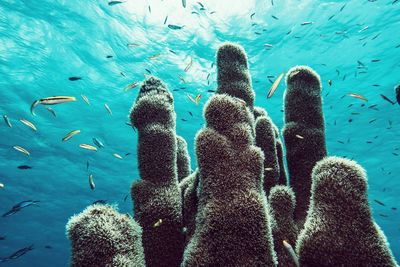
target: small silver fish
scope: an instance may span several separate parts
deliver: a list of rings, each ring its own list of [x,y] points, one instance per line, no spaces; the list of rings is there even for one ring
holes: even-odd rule
[[[156,223],[154,223],[153,228],[156,228],[160,226],[163,222],[163,220],[162,219],[158,219]]]
[[[3,189],[5,186],[3,183],[0,183],[0,189]]]
[[[80,144],[79,146],[84,149],[95,151],[97,151],[97,148],[93,146],[86,144]]]
[[[12,125],[7,115],[3,115],[4,120],[5,122],[8,126],[9,127],[10,127],[11,129]]]
[[[94,190],[95,189],[95,185],[94,181],[93,176],[91,173],[89,176],[89,183],[91,190]]]
[[[18,151],[28,156],[30,156],[30,155],[29,151],[20,146],[14,146],[13,148]]]
[[[109,113],[111,116],[112,114],[112,112],[110,108],[107,104],[104,104],[104,105],[106,109]]]
[[[113,156],[117,158],[122,159],[122,156],[116,153],[113,153]]]
[[[85,95],[81,95],[82,99],[89,105],[90,105],[90,103],[88,99]]]
[[[192,57],[191,56],[190,61],[186,67],[185,67],[184,71],[186,72],[191,68],[193,61]]]
[[[298,267],[300,266],[298,257],[295,252],[292,246],[285,240],[283,240],[283,244],[285,248],[286,249],[293,260],[296,266]]]
[[[77,134],[78,134],[82,131],[78,130],[74,130],[70,132],[69,133],[61,139],[63,140],[61,141],[67,141],[71,138]]]
[[[281,81],[284,76],[285,73],[283,71],[273,83],[268,93],[267,98],[271,98],[275,91],[279,85]]]
[[[32,129],[32,130],[37,131],[37,129],[34,124],[29,121],[28,121],[24,119],[20,119],[21,122]]]
[[[76,101],[76,99],[75,97],[67,96],[51,96],[53,97],[48,97],[37,100],[32,103],[30,110],[32,115],[35,115],[34,110],[39,104],[46,105],[52,105]]]
[[[360,30],[357,32],[360,33],[368,29],[369,27],[370,26],[366,26],[364,27]]]

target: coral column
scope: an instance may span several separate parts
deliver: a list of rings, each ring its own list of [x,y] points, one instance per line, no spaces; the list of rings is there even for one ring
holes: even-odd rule
[[[178,183],[177,154],[177,139],[175,127],[176,115],[173,108],[173,99],[166,87],[159,79],[152,77],[144,82],[131,113],[132,125],[138,129],[138,161],[141,180],[134,182],[131,189],[132,198],[135,204],[134,216],[143,228],[143,245],[145,254],[146,266],[151,267],[172,267],[180,265],[182,257],[184,242],[184,236],[182,230],[182,198]]]

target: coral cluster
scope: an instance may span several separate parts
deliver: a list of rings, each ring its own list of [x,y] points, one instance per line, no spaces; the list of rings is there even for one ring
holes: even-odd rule
[[[228,43],[221,46],[217,53],[218,87],[215,95],[210,98],[204,107],[205,126],[196,135],[195,145],[198,169],[191,173],[190,162],[186,141],[177,135],[175,127],[176,120],[171,93],[159,79],[152,77],[144,82],[131,112],[132,125],[138,129],[138,156],[140,179],[133,182],[131,193],[134,204],[134,217],[137,223],[125,215],[120,215],[111,206],[95,205],[71,218],[67,226],[67,233],[72,245],[72,266],[164,266],[168,267],[181,266],[289,266],[397,266],[384,234],[373,220],[367,198],[367,181],[365,171],[353,161],[327,156],[319,74],[307,67],[299,66],[289,70],[286,78],[287,88],[284,98],[285,123],[283,131],[288,177],[285,170],[283,146],[276,126],[263,108],[254,106],[255,93],[252,88],[246,53],[240,46]]]

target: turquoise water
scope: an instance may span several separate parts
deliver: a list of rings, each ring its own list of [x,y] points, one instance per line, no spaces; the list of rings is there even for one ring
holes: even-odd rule
[[[193,170],[196,164],[193,147],[194,135],[203,124],[202,107],[216,87],[216,69],[213,65],[216,50],[222,42],[231,41],[240,43],[248,53],[257,105],[266,108],[279,128],[283,126],[282,99],[285,86],[283,81],[271,99],[266,99],[266,95],[274,78],[294,65],[309,65],[322,76],[328,153],[355,159],[367,170],[369,181],[369,197],[375,219],[385,232],[395,256],[400,262],[400,181],[398,177],[400,170],[400,106],[391,104],[379,95],[383,94],[395,102],[394,86],[399,83],[400,55],[400,1],[392,0],[362,1],[266,1],[188,1],[185,9],[180,0],[128,1],[110,7],[107,1],[0,0],[0,114],[8,116],[13,128],[2,122],[0,126],[0,182],[5,185],[0,191],[0,213],[5,213],[17,203],[26,200],[40,200],[39,205],[29,206],[11,216],[0,218],[0,245],[0,257],[6,257],[18,250],[33,244],[35,248],[18,259],[5,262],[2,266],[67,266],[70,252],[69,243],[65,236],[65,225],[69,217],[94,201],[101,199],[118,205],[121,212],[131,212],[132,204],[128,196],[131,182],[139,177],[136,156],[137,134],[127,124],[129,110],[138,92],[138,87],[124,93],[124,88],[133,82],[141,82],[150,72],[165,81],[174,94],[177,117],[177,133],[188,140]],[[34,100],[55,95],[75,96],[78,101],[52,106],[56,117],[43,106],[36,107],[36,117],[30,113],[30,106]],[[96,152],[79,148],[80,143],[92,144],[93,136],[105,144]],[[65,142],[61,140],[68,132],[78,129],[82,132]],[[187,98],[187,92],[193,96],[202,95],[199,105],[195,105]],[[38,127],[35,132],[18,120],[26,119]],[[92,192],[88,183],[88,174],[93,174],[96,187]],[[29,157],[13,149],[13,146],[20,146],[30,151]],[[368,102],[344,95],[354,93],[364,95]],[[184,27],[176,30],[169,28],[168,23]],[[85,95],[90,101],[89,107],[80,95]],[[193,63],[189,70],[184,72],[192,58]],[[22,165],[28,165],[32,169],[18,169]],[[104,104],[109,105],[112,115],[106,110]],[[68,77],[82,77],[71,82]],[[113,153],[121,155],[122,159],[116,158]],[[304,22],[314,22],[306,25],[300,25]]]

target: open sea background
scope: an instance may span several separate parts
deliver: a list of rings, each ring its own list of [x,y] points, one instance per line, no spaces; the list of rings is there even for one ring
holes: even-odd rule
[[[345,156],[356,160],[367,170],[369,182],[368,194],[374,217],[386,234],[396,259],[400,262],[400,105],[391,104],[379,95],[383,94],[395,102],[394,86],[400,82],[400,1],[394,0],[327,1],[299,0],[200,1],[188,1],[185,9],[180,0],[126,0],[122,4],[110,5],[104,0],[0,0],[0,114],[9,116],[12,128],[0,121],[0,180],[5,186],[0,192],[0,214],[6,213],[16,203],[26,200],[40,200],[39,205],[28,207],[9,217],[0,217],[0,251],[0,259],[9,256],[19,249],[34,244],[34,249],[21,257],[0,264],[2,266],[68,266],[70,249],[65,233],[65,225],[70,216],[81,211],[95,200],[103,199],[118,205],[120,212],[132,214],[132,205],[129,194],[132,181],[139,178],[137,163],[137,133],[126,124],[131,106],[137,95],[139,86],[125,93],[124,88],[133,82],[141,82],[150,72],[164,80],[174,95],[177,118],[177,133],[188,140],[193,170],[196,165],[194,149],[194,135],[203,126],[202,107],[216,87],[215,53],[219,45],[226,41],[238,42],[245,48],[248,56],[257,105],[266,108],[280,130],[283,125],[282,100],[285,85],[283,79],[272,98],[267,99],[266,94],[275,78],[268,79],[268,75],[276,76],[296,65],[309,65],[321,74],[328,150],[330,155]],[[36,108],[36,116],[30,115],[30,106],[34,100],[55,95],[75,96],[78,101],[54,106],[55,118],[43,105]],[[93,136],[102,141],[105,147],[95,152],[82,149],[78,144],[85,143],[92,144]],[[65,143],[60,140],[69,132],[78,129],[82,132]],[[30,158],[12,148],[18,144],[31,152]],[[23,117],[36,125],[37,133],[21,123]],[[202,95],[199,105],[191,103],[187,95]],[[96,187],[93,192],[88,185],[88,174],[93,174]],[[368,101],[348,97],[348,93],[362,94]],[[184,27],[176,30],[169,28],[168,23]],[[183,71],[192,58],[193,63],[188,72]],[[90,106],[83,101],[81,95],[88,96]],[[21,165],[30,165],[32,169],[17,169]],[[112,116],[106,111],[104,103],[112,109]],[[76,81],[69,81],[71,76],[83,77]],[[114,158],[113,153],[121,154],[122,159]],[[307,25],[300,25],[304,22],[314,22]]]

